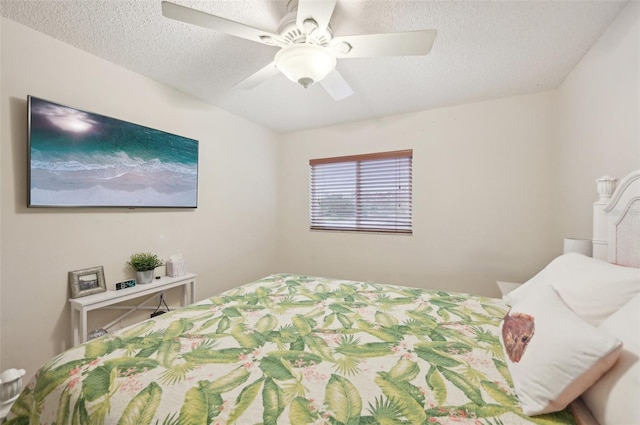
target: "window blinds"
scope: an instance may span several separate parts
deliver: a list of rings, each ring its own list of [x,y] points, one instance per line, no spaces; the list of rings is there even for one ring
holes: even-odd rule
[[[371,154],[310,160],[310,200],[311,230],[334,230],[393,233],[412,233],[412,150],[404,150]]]

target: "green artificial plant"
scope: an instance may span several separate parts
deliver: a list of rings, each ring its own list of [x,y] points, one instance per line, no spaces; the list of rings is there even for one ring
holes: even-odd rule
[[[126,263],[130,266],[136,271],[145,271],[154,270],[155,268],[163,265],[163,262],[159,259],[157,255],[146,252],[136,253],[131,255],[130,260]]]

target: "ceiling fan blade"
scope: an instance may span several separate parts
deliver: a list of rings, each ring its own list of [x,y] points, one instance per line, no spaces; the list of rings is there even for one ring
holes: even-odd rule
[[[283,45],[285,44],[280,35],[266,31],[197,10],[179,5],[166,1],[162,1],[162,13],[165,17],[186,23],[226,33],[234,36],[269,45]]]
[[[257,86],[266,80],[275,76],[279,74],[280,72],[276,67],[274,62],[272,62],[256,72],[250,76],[239,82],[233,85],[233,87],[238,89],[249,90]]]
[[[354,92],[338,71],[334,69],[328,76],[318,82],[335,100],[341,100],[352,95]]]
[[[334,37],[329,47],[333,47],[336,58],[357,58],[372,57],[425,55],[429,53],[435,40],[437,33],[435,30],[424,30],[420,31],[361,35]],[[348,43],[351,47],[351,51],[345,52],[344,43]]]
[[[316,21],[318,25],[318,31],[323,32],[328,26],[336,4],[336,0],[298,0],[298,7],[296,19],[296,23],[299,29],[304,32],[304,26],[303,24],[306,19],[312,19]]]

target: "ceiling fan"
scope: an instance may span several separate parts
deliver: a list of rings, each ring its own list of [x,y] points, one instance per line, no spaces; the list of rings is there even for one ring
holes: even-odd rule
[[[162,1],[162,13],[165,17],[211,29],[267,45],[281,48],[275,55],[274,61],[234,86],[243,89],[250,89],[281,72],[289,79],[306,88],[317,82],[336,100],[340,100],[353,94],[353,90],[335,68],[338,59],[392,56],[408,56],[428,54],[436,37],[436,30],[430,30],[345,36],[333,36],[330,22],[337,0],[290,0],[288,7],[289,13],[283,17],[276,33],[263,30],[190,8],[166,1]]]

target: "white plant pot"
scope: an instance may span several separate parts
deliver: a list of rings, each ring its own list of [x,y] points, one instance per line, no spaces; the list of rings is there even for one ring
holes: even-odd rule
[[[137,284],[148,284],[152,282],[154,278],[154,270],[150,270],[148,271],[138,271],[136,272],[137,276]]]

